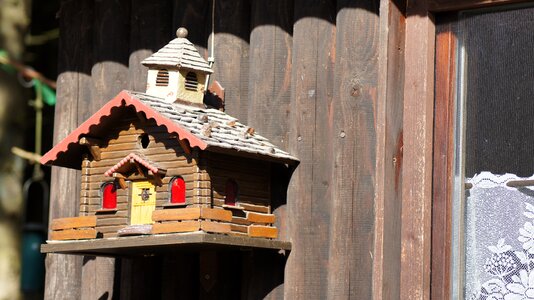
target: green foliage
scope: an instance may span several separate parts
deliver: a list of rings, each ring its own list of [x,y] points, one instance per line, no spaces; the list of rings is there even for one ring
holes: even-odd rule
[[[56,94],[54,90],[47,85],[43,83],[39,80],[37,79],[33,79],[34,81],[36,93],[37,93],[41,92],[43,101],[45,103],[48,105],[52,106],[56,104]]]

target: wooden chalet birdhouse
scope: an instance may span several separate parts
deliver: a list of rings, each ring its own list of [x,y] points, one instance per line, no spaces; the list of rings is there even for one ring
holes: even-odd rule
[[[298,163],[296,158],[274,146],[268,140],[234,118],[219,110],[206,107],[203,103],[207,75],[212,72],[211,66],[202,58],[189,40],[185,29],[179,29],[175,39],[141,63],[149,68],[146,93],[129,91],[122,91],[41,158],[44,164],[81,170],[79,216],[51,220],[49,240],[42,248],[43,252],[48,252],[110,255],[187,244],[223,245],[289,249],[289,242],[277,240],[278,232],[272,212],[273,184],[280,175],[272,170],[287,170],[289,176]]]

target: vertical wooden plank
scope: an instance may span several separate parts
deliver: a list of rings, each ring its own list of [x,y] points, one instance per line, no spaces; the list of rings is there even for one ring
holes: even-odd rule
[[[156,51],[166,45],[169,41],[175,37],[176,28],[172,29],[172,2],[160,0],[147,2],[143,0],[131,0],[130,28],[130,34],[129,79],[129,89],[136,91],[145,92],[146,88],[147,74],[148,68],[142,65],[141,61],[148,57]]]
[[[325,299],[329,296],[327,287],[328,267],[330,259],[328,246],[330,227],[332,164],[333,119],[332,110],[336,32],[334,22],[336,14],[335,2],[324,0],[311,1],[295,0],[292,63],[292,81],[290,115],[288,121],[290,126],[289,151],[302,161],[293,175],[288,193],[288,217],[289,237],[294,245],[286,266],[285,291],[285,299]]]
[[[215,45],[213,50],[215,60],[214,67],[213,80],[218,80],[225,89],[225,95],[226,99],[225,106],[226,112],[246,124],[247,123],[248,107],[249,44],[248,44],[250,33],[250,1],[246,0],[215,0],[215,24],[214,22],[215,37],[214,41],[210,39],[214,36],[210,35],[209,48],[210,52],[212,43]]]
[[[199,271],[199,259],[198,254],[185,252],[183,253],[173,254],[167,255],[163,257],[161,270],[162,274],[161,288],[162,294],[162,299],[198,299],[199,283],[198,285]]]
[[[284,287],[284,271],[283,267],[286,263],[287,256],[281,253],[278,253],[269,249],[257,249],[249,253],[243,253],[248,256],[244,261],[249,264],[243,275],[247,280],[248,289],[243,299],[289,299],[284,297],[283,291]],[[282,266],[281,268],[272,266]]]
[[[334,139],[333,146],[334,164],[330,252],[331,262],[328,280],[328,295],[333,298],[348,298],[353,295],[364,300],[372,298],[372,282],[375,223],[375,212],[374,208],[376,175],[376,118],[378,55],[378,38],[379,20],[378,15],[379,1],[338,1],[336,44],[334,99]]]
[[[434,130],[434,160],[432,214],[432,258],[431,299],[445,299],[450,298],[450,278],[452,223],[452,199],[451,195],[452,189],[452,176],[454,144],[453,140],[454,116],[454,94],[456,38],[453,33],[451,23],[445,23],[437,28],[436,33],[435,107]]]
[[[175,0],[173,6],[173,26],[174,30],[180,27],[185,27],[188,31],[188,38],[196,47],[199,51],[201,56],[207,59],[208,57],[207,48],[207,43],[211,30],[211,0]]]
[[[162,297],[162,262],[163,258],[160,256],[156,256],[152,257],[123,258],[121,262],[120,298],[120,299],[131,300],[154,299],[170,299]]]
[[[400,236],[401,224],[402,180],[403,114],[404,59],[403,54],[405,35],[404,1],[382,0],[380,4],[380,16],[379,49],[380,53],[378,81],[377,123],[376,191],[375,210],[375,245],[373,279],[373,299],[400,299],[400,266],[401,244]]]
[[[61,30],[58,65],[59,74],[54,129],[54,143],[59,142],[79,125],[78,110],[79,104],[86,96],[86,90],[78,88],[89,82],[90,64],[90,58],[85,57],[85,52],[90,48],[92,35],[91,27],[92,23],[92,1],[62,1],[60,12],[60,26]],[[53,254],[48,254],[46,260],[46,268],[45,299],[79,299],[81,294],[81,279],[82,257]],[[79,171],[54,167],[52,171],[50,203],[50,220],[60,217],[77,216],[79,209],[79,186],[74,184],[79,177]]]
[[[283,149],[287,149],[287,142],[289,125],[288,120],[290,99],[291,75],[293,12],[293,1],[271,0],[254,0],[251,4],[251,28],[249,53],[250,57],[249,70],[248,124]],[[285,261],[273,261],[265,266],[263,272],[255,274],[249,281],[249,297],[275,299],[282,299],[284,295],[284,289],[283,280],[279,281],[272,277],[284,270]],[[286,205],[276,207],[274,213],[278,216],[285,215]],[[286,228],[280,227],[281,233],[286,232]],[[282,222],[276,225],[283,226]]]
[[[430,299],[430,266],[432,187],[432,141],[434,98],[433,100],[434,78],[434,46],[435,30],[432,18],[426,7],[426,1],[422,2],[410,2],[407,9],[405,61],[407,67],[405,71],[404,100],[404,136],[403,185],[402,224],[401,237],[402,241],[401,264],[401,299]]]
[[[129,87],[129,76],[128,72],[129,54],[130,49],[129,45],[130,29],[130,0],[111,0],[107,1],[95,1],[95,11],[93,45],[93,66],[91,72],[93,84],[93,91],[92,100],[89,107],[80,110],[81,116],[87,118],[99,109],[107,102],[122,90]]]
[[[147,68],[142,65],[141,61],[165,45],[175,37],[175,29],[172,25],[172,13],[173,7],[172,2],[160,0],[148,2],[140,0],[131,0],[130,7],[129,22],[129,36],[128,85],[124,87],[136,91],[145,92],[146,88]],[[152,290],[161,290],[162,299],[173,299],[173,288],[180,285],[170,280],[165,279],[171,274],[176,274],[176,268],[170,272],[168,268],[161,269],[159,264],[163,261],[163,266],[167,266],[165,256],[159,260],[151,260],[150,265],[142,258],[121,259],[121,270],[117,270],[120,275],[120,299],[141,299],[154,296]],[[153,281],[144,282],[145,278],[158,278],[163,275],[161,286]],[[173,265],[171,260],[168,265]],[[181,265],[178,269],[183,269]]]
[[[94,6],[93,33],[92,48],[87,50],[86,55],[92,58],[91,81],[88,87],[79,87],[90,89],[90,97],[86,97],[78,109],[79,120],[85,120],[89,117],[119,92],[129,86],[128,66],[129,46],[128,42],[130,34],[129,23],[130,25],[130,0],[113,0],[111,1],[95,1]],[[115,259],[111,258],[91,257],[85,257],[82,275],[83,282],[81,299],[93,299],[97,298],[112,299],[114,292]]]
[[[248,125],[255,128],[275,144],[283,149],[287,149],[289,105],[290,101],[292,44],[293,8],[293,1],[271,0],[252,0],[250,47]]]

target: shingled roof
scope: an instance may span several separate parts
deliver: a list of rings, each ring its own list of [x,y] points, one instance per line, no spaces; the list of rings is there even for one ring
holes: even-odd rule
[[[186,38],[182,37],[178,37],[149,57],[142,61],[142,64],[148,67],[155,66],[182,68],[201,71],[209,73],[212,73],[212,69],[206,60],[202,58],[193,44]]]
[[[90,136],[98,130],[102,130],[101,126],[111,126],[103,124],[102,120],[118,108],[131,106],[138,112],[143,112],[147,119],[154,119],[157,125],[166,127],[169,134],[176,133],[179,140],[188,140],[190,147],[197,147],[203,150],[227,153],[233,155],[261,158],[282,163],[298,164],[298,159],[270,143],[267,138],[255,133],[253,129],[241,123],[236,119],[221,111],[215,109],[201,108],[175,103],[167,103],[164,99],[142,93],[129,91],[123,91],[106,104],[90,118],[42,157],[41,163],[56,165],[73,168],[80,168],[79,162],[73,163],[73,156],[79,156],[80,163],[82,150],[78,142],[81,137]]]

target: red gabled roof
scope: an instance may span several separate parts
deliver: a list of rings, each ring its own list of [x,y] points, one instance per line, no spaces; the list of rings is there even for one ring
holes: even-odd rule
[[[121,160],[115,165],[113,166],[104,173],[105,176],[112,177],[114,173],[120,170],[124,165],[129,164],[132,160],[140,164],[155,174],[160,170],[159,168],[145,158],[138,154],[132,153],[131,153],[125,157]]]
[[[73,162],[68,159],[58,159],[66,152],[75,145],[79,145],[79,140],[82,136],[89,135],[93,126],[99,125],[102,118],[112,115],[112,109],[120,107],[132,107],[138,112],[143,112],[147,119],[154,119],[157,125],[161,125],[166,126],[169,133],[176,133],[180,140],[187,140],[191,147],[198,147],[203,150],[208,146],[205,142],[178,124],[163,116],[152,108],[146,105],[126,91],[122,91],[76,129],[44,155],[40,160],[41,164],[49,164],[77,169],[81,168],[79,162]]]

